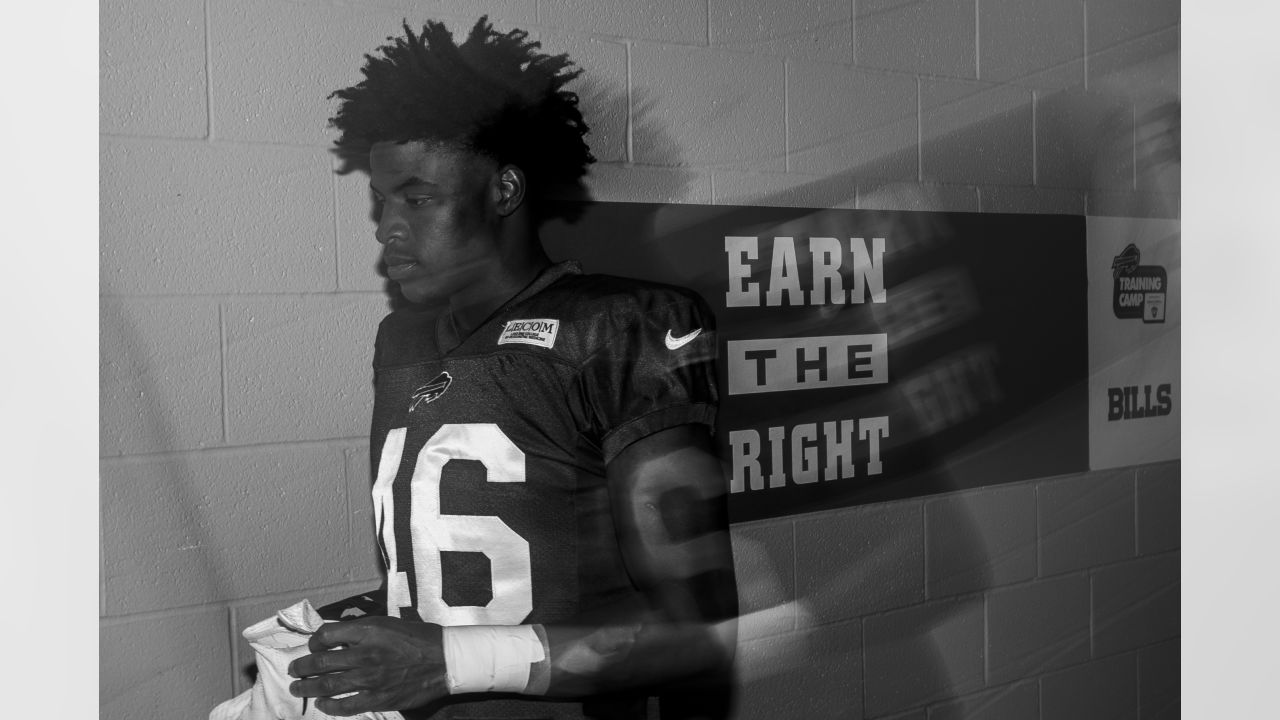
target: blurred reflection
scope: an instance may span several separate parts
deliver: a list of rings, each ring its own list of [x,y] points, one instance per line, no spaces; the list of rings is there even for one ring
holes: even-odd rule
[[[1027,278],[1014,278],[998,293],[990,277],[978,278],[966,253],[991,239],[973,236],[963,216],[938,213],[898,214],[890,210],[955,208],[954,187],[863,180],[855,167],[812,184],[828,197],[873,210],[860,216],[852,242],[848,215],[836,210],[778,210],[763,222],[759,206],[792,206],[807,189],[754,197],[749,207],[726,207],[710,219],[663,206],[612,207],[607,249],[593,243],[607,227],[588,213],[579,227],[549,227],[547,243],[553,255],[580,257],[588,270],[649,278],[691,286],[710,300],[753,306],[749,320],[730,310],[719,317],[721,336],[809,338],[883,333],[889,337],[889,386],[853,402],[837,388],[763,396],[759,406],[744,405],[743,396],[725,397],[720,418],[722,462],[734,493],[768,492],[772,472],[789,491],[808,481],[825,487],[834,458],[853,469],[834,473],[874,487],[869,455],[839,459],[846,436],[857,440],[857,419],[892,417],[881,449],[912,469],[902,484],[921,482],[933,494],[979,486],[999,468],[982,458],[993,450],[1053,456],[1056,438],[1035,434],[1051,418],[1065,418],[1064,398],[1077,395],[1087,379],[1037,380],[1030,345],[1084,367],[1084,334],[1051,341],[1053,331],[1027,324],[983,329],[1015,307],[1051,307],[1062,299],[1035,286],[1037,273],[1054,271],[1040,237],[1023,237],[1008,245]],[[963,558],[965,581],[957,590],[935,582],[919,536],[933,505],[927,501],[901,503],[899,516],[889,517],[876,507],[824,511],[789,522],[739,525],[734,537],[742,602],[737,653],[738,717],[847,717],[852,706],[872,716],[940,703],[984,689],[984,594],[993,584],[990,527],[961,514],[947,529],[948,558]],[[1179,167],[1178,100],[1143,98],[1138,113],[1126,89],[1102,85],[1089,92],[1060,91],[1043,100],[1063,163],[1056,172],[1060,184],[1026,191],[1022,205],[1061,211],[1073,192],[1093,212],[1176,217]],[[1008,108],[926,141],[923,153],[937,152],[974,135],[979,125],[1007,121]],[[847,371],[835,360],[819,365],[817,351],[801,349],[789,370],[802,376]],[[889,302],[873,302],[867,264],[853,261],[859,239],[882,274]],[[848,522],[848,532],[819,547],[804,543],[810,528]],[[1000,703],[1011,685],[966,701],[967,714]],[[734,246],[726,291],[724,235],[747,239]],[[736,456],[731,431],[756,418],[760,422],[739,439]],[[1036,663],[1048,668],[1056,651],[1041,649]],[[827,694],[844,684],[849,690],[839,697],[809,696],[808,690]],[[882,257],[874,257],[872,238],[885,238]],[[899,679],[870,680],[875,673],[900,673]],[[973,209],[985,203],[986,189],[978,188]],[[796,544],[780,547],[775,527]],[[997,187],[989,195],[1001,203],[1006,190]],[[783,456],[781,463],[768,457],[771,446]]]

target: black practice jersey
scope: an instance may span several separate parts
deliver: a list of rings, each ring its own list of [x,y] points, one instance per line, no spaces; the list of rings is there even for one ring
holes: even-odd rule
[[[639,598],[624,566],[610,512],[605,467],[626,445],[655,432],[688,422],[712,425],[717,404],[713,316],[701,298],[681,288],[580,273],[575,262],[552,266],[451,350],[442,353],[436,339],[450,330],[445,314],[411,308],[390,314],[380,325],[374,359],[376,392],[371,444],[375,480],[373,495],[379,541],[387,571],[387,615],[448,625],[554,623],[607,607],[625,606]],[[551,716],[550,707],[543,707],[527,717]]]

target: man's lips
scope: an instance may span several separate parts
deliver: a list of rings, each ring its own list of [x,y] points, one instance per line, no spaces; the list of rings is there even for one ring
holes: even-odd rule
[[[384,259],[384,263],[388,277],[394,280],[399,280],[410,274],[417,266],[417,262],[414,259],[389,257]]]

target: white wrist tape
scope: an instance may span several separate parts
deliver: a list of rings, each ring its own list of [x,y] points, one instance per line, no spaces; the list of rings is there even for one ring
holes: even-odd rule
[[[529,684],[531,665],[542,661],[547,657],[542,641],[532,625],[487,626],[448,626],[443,628],[443,645],[449,694],[477,692],[524,692]]]

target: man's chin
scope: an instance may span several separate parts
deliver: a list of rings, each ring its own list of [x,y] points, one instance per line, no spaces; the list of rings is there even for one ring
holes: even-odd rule
[[[406,301],[414,305],[430,306],[442,304],[447,302],[447,297],[437,292],[432,292],[430,288],[424,288],[418,285],[410,283],[404,283],[399,285],[400,293]]]

